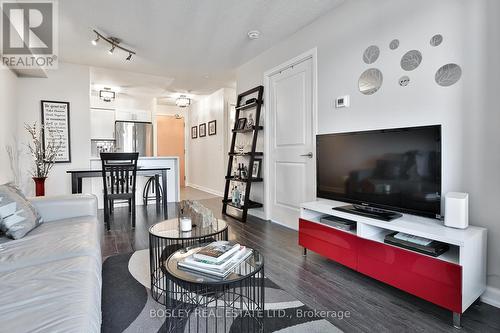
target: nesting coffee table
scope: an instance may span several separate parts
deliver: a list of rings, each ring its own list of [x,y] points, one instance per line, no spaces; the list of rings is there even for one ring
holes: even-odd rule
[[[199,226],[193,226],[192,230],[188,232],[181,232],[179,218],[175,218],[160,222],[152,226],[149,231],[151,286],[152,297],[158,302],[165,305],[166,303],[165,293],[169,282],[166,277],[164,264],[168,257],[179,249],[220,240],[228,240],[228,227],[226,222],[222,220],[216,219],[212,224],[205,227]]]
[[[178,268],[178,262],[198,251],[201,245],[175,251],[164,263],[164,268],[170,281],[167,285],[166,296],[166,309],[170,315],[166,316],[166,323],[165,327],[168,332],[263,332],[264,328],[264,258],[258,251],[253,250],[252,254],[231,271],[225,278],[217,278],[188,271]]]

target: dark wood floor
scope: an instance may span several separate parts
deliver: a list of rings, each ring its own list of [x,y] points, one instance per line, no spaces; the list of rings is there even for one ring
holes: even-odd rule
[[[229,238],[259,250],[265,257],[266,275],[272,280],[298,299],[313,309],[337,311],[350,311],[351,317],[341,319],[329,319],[333,324],[346,332],[500,332],[500,309],[481,303],[471,306],[464,314],[462,320],[463,330],[456,330],[451,325],[451,312],[424,301],[358,273],[312,252],[308,253],[307,257],[302,257],[302,250],[297,244],[297,232],[275,224],[251,217],[247,223],[243,224],[230,218],[224,217],[229,225]],[[104,233],[103,250],[103,257],[126,253],[148,248],[148,227],[163,219],[163,213],[158,213],[151,203],[147,209],[138,206],[135,230],[130,227],[130,220],[127,208],[116,208],[110,231]],[[221,218],[221,198],[213,198],[199,201],[213,210],[217,217]],[[171,218],[176,216],[175,205],[171,204],[168,214]],[[102,223],[102,211],[99,211],[99,218]]]

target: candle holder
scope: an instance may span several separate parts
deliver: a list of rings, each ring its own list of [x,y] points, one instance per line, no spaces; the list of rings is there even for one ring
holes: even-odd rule
[[[190,217],[180,217],[180,228],[182,232],[188,232],[192,230],[192,221]]]

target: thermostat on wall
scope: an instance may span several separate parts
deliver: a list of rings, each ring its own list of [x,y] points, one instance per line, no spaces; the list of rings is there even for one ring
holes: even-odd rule
[[[336,108],[340,108],[349,107],[350,105],[350,96],[348,95],[344,95],[346,96],[341,96],[336,98],[335,102],[335,106]]]

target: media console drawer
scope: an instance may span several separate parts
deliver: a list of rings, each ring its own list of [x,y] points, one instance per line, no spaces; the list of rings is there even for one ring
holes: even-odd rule
[[[444,261],[378,242],[360,238],[358,244],[358,271],[369,276],[448,309],[454,312],[462,313],[462,267],[456,264]]]
[[[299,221],[299,245],[311,250],[326,257],[353,269],[357,269],[357,251],[359,238],[357,236],[338,230],[324,226],[320,224],[301,219]]]

